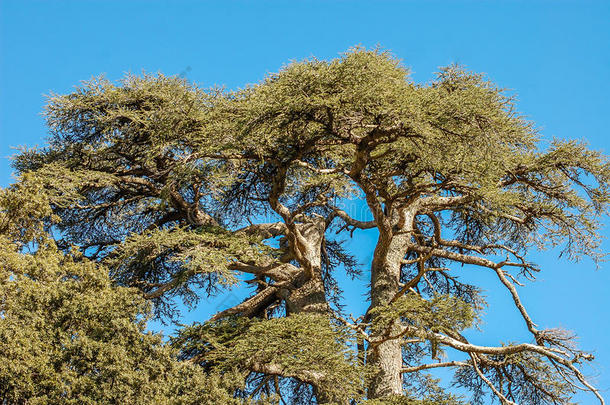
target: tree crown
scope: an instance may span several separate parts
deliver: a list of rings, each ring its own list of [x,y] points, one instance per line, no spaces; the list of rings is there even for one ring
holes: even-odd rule
[[[87,83],[71,94],[51,97],[46,112],[51,135],[46,148],[25,150],[14,160],[24,188],[33,183],[43,191],[49,205],[46,224],[57,229],[64,252],[76,245],[86,259],[105,267],[117,285],[134,287],[153,302],[157,316],[173,316],[175,296],[193,305],[201,293],[212,294],[245,278],[255,291],[245,301],[214,316],[210,323],[184,329],[178,338],[185,357],[211,367],[221,358],[252,372],[250,383],[280,394],[289,386],[297,399],[303,386],[322,403],[367,397],[372,400],[404,393],[402,385],[438,401],[455,401],[451,396],[443,397],[422,371],[438,367],[456,367],[456,383],[475,390],[474,402],[481,402],[484,386],[503,403],[563,403],[580,383],[600,397],[575,365],[592,357],[572,347],[568,336],[555,330],[539,330],[527,312],[515,288],[540,269],[526,258],[530,250],[561,246],[569,260],[587,256],[600,261],[599,219],[607,212],[610,166],[604,154],[589,150],[583,142],[554,140],[544,149],[535,127],[517,112],[514,99],[483,76],[457,66],[444,67],[429,84],[414,84],[403,64],[386,52],[356,48],[331,61],[309,60],[292,63],[258,83],[241,90],[201,89],[182,79],[160,75],[129,76],[116,85],[101,78]],[[513,300],[534,342],[489,348],[471,344],[461,332],[475,325],[484,302],[478,287],[462,282],[452,269],[465,264],[482,267],[494,272]],[[337,237],[352,237],[355,229],[376,229],[379,237],[370,267],[370,308],[359,319],[345,320],[335,274],[341,268],[356,275],[358,259]],[[340,208],[346,200],[361,200],[373,220],[355,218]],[[440,361],[444,348],[463,352],[467,359]],[[322,354],[332,359],[321,365]]]

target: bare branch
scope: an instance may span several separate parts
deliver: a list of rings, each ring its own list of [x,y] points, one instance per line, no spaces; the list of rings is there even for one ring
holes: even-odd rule
[[[253,224],[237,230],[236,233],[242,232],[248,235],[255,235],[260,237],[263,239],[269,239],[278,236],[286,234],[286,225],[282,222],[276,222],[274,223],[269,223]]]
[[[455,367],[470,366],[470,364],[466,362],[456,361],[448,361],[450,362],[445,362],[426,364],[418,366],[408,367],[403,367],[401,370],[402,373],[410,373],[430,369],[436,368],[451,367]]]
[[[360,221],[352,218],[344,211],[336,207],[332,207],[334,214],[339,217],[349,226],[360,229],[370,229],[376,227],[376,221]]]
[[[478,366],[477,361],[477,356],[473,353],[469,353],[472,360],[472,365],[474,369],[478,375],[490,388],[495,395],[499,398],[503,405],[518,405],[513,402],[508,400],[494,385],[481,371]]]
[[[306,162],[299,160],[294,160],[294,161],[298,166],[306,168],[318,174],[329,174],[344,173],[344,170],[339,168],[327,169],[323,169],[317,168],[314,166]]]

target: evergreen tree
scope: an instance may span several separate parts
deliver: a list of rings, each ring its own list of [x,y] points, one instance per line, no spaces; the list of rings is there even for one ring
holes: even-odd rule
[[[161,335],[145,332],[145,325],[150,313],[150,305],[135,288],[113,286],[105,266],[85,258],[77,249],[62,253],[45,231],[42,220],[53,216],[40,184],[35,177],[25,175],[18,186],[0,192],[0,404],[7,404],[213,404],[244,404],[233,396],[243,385],[244,373],[230,368],[223,373],[206,373],[193,363],[180,361],[176,349],[164,343]]]
[[[600,258],[599,221],[608,208],[610,167],[605,156],[577,142],[556,140],[543,150],[534,126],[520,116],[511,97],[481,76],[454,65],[441,70],[429,85],[414,84],[400,62],[385,52],[355,49],[332,61],[307,60],[287,65],[280,72],[242,90],[200,89],[180,78],[155,75],[126,78],[117,85],[100,78],[87,83],[71,94],[51,97],[46,112],[51,135],[45,148],[23,150],[13,162],[21,177],[16,189],[34,181],[49,205],[43,223],[58,239],[39,248],[33,256],[62,261],[61,270],[69,275],[73,266],[88,266],[110,275],[96,306],[134,289],[153,305],[155,316],[177,321],[176,299],[192,307],[203,294],[211,295],[245,281],[255,289],[247,299],[201,323],[185,327],[171,340],[183,364],[198,365],[203,378],[236,371],[245,377],[244,389],[234,388],[233,395],[288,403],[459,404],[461,399],[443,390],[425,371],[443,367],[455,370],[454,384],[473,390],[473,403],[483,403],[486,392],[503,404],[567,403],[578,389],[589,390],[603,403],[601,395],[584,377],[581,366],[594,357],[575,348],[572,336],[562,330],[538,330],[516,289],[540,270],[528,257],[530,252],[560,246],[567,259]],[[469,341],[462,332],[477,325],[484,303],[480,288],[460,280],[464,264],[494,273],[511,298],[531,337],[531,342],[484,346]],[[362,317],[347,319],[342,310],[338,270],[357,276],[363,266],[371,304]],[[376,229],[378,238],[371,263],[364,263],[341,242],[364,229]],[[372,219],[357,218],[341,208],[346,201],[362,201]],[[142,310],[118,311],[117,319]],[[4,213],[12,222],[19,223],[8,208]],[[125,356],[140,364],[137,352]],[[36,287],[63,289],[62,284]],[[132,316],[130,329],[141,324]]]

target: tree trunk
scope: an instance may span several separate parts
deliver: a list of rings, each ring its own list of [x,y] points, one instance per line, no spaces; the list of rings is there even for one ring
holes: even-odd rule
[[[399,340],[389,340],[372,348],[367,357],[367,363],[377,368],[377,372],[368,387],[368,398],[372,399],[394,394],[402,395],[402,383],[400,371],[402,367],[402,350]],[[398,256],[394,242],[385,243],[380,236],[373,260],[371,271],[371,309],[388,304],[399,289],[400,265],[403,255]],[[371,334],[372,341],[381,338],[384,331],[376,331]],[[375,330],[375,316],[371,320],[373,330]],[[387,253],[383,251],[387,249]]]
[[[321,271],[321,260],[322,244],[326,227],[324,218],[311,218],[310,222],[298,224],[297,228],[305,243],[292,243],[292,250],[298,250],[295,255],[298,259],[302,272],[293,280],[291,291],[282,291],[286,304],[287,314],[296,313],[309,313],[329,316],[330,308],[327,301]],[[314,384],[314,391],[318,404],[338,404],[337,400],[321,386]]]
[[[288,313],[314,313],[327,315],[329,308],[325,295],[324,286],[321,278],[318,273],[312,278],[308,279],[304,273],[301,273],[293,283],[296,288],[291,291],[285,290],[284,297]]]
[[[371,309],[389,304],[399,290],[401,267],[405,254],[405,244],[410,239],[414,215],[414,210],[406,210],[401,213],[395,224],[400,231],[398,235],[388,232],[381,232],[374,254],[371,269]],[[368,389],[368,399],[379,398],[390,395],[402,395],[402,347],[400,339],[392,339],[373,347],[367,355],[367,363],[376,367],[378,371],[370,383]],[[373,341],[382,338],[387,331],[376,329],[376,318],[371,317],[372,330],[371,337]],[[395,330],[391,330],[390,334],[394,335],[400,330],[397,324]]]
[[[291,238],[293,242],[291,247],[303,271],[292,281],[292,290],[287,293],[285,299],[288,311],[292,313],[306,312],[309,313],[317,313],[327,315],[329,308],[326,298],[321,272],[321,254],[323,237],[326,230],[326,224],[324,218],[311,218],[308,222],[296,225],[296,227],[302,238],[298,244],[296,237]]]

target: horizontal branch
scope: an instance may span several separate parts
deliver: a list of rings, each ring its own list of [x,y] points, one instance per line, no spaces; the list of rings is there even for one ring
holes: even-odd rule
[[[268,223],[254,224],[238,229],[235,233],[244,233],[247,235],[258,236],[264,239],[269,239],[278,236],[286,234],[286,225],[282,222],[276,222],[274,223]]]
[[[401,373],[408,373],[420,371],[429,369],[447,367],[453,367],[470,366],[470,364],[466,362],[454,361],[450,361],[448,362],[434,363],[417,366],[409,367],[404,367],[401,369]]]
[[[317,385],[320,381],[324,379],[325,375],[324,373],[317,371],[304,370],[289,372],[283,367],[277,364],[254,362],[249,365],[250,370],[254,372],[270,375],[274,375],[286,377],[292,377],[311,384]]]
[[[582,373],[578,370],[574,364],[581,358],[590,360],[592,356],[582,356],[579,352],[571,359],[565,351],[558,349],[535,344],[523,343],[514,345],[500,346],[480,346],[471,344],[466,341],[462,341],[436,332],[426,331],[416,327],[408,325],[404,327],[400,333],[392,338],[399,338],[406,335],[422,336],[429,340],[434,341],[465,353],[468,353],[472,358],[474,354],[497,355],[507,355],[526,352],[531,352],[539,354],[547,358],[560,364],[567,369],[590,391],[596,396],[602,405],[604,405],[605,401],[597,389],[586,380]],[[472,361],[476,361],[476,357]]]
[[[299,160],[294,160],[294,161],[298,166],[306,168],[318,174],[328,174],[345,173],[345,169],[335,168],[330,168],[324,169],[318,168],[306,162]]]
[[[377,225],[375,221],[363,221],[357,220],[353,218],[343,210],[339,209],[340,208],[333,207],[333,212],[336,216],[340,218],[349,226],[360,229],[368,229],[375,228]]]

